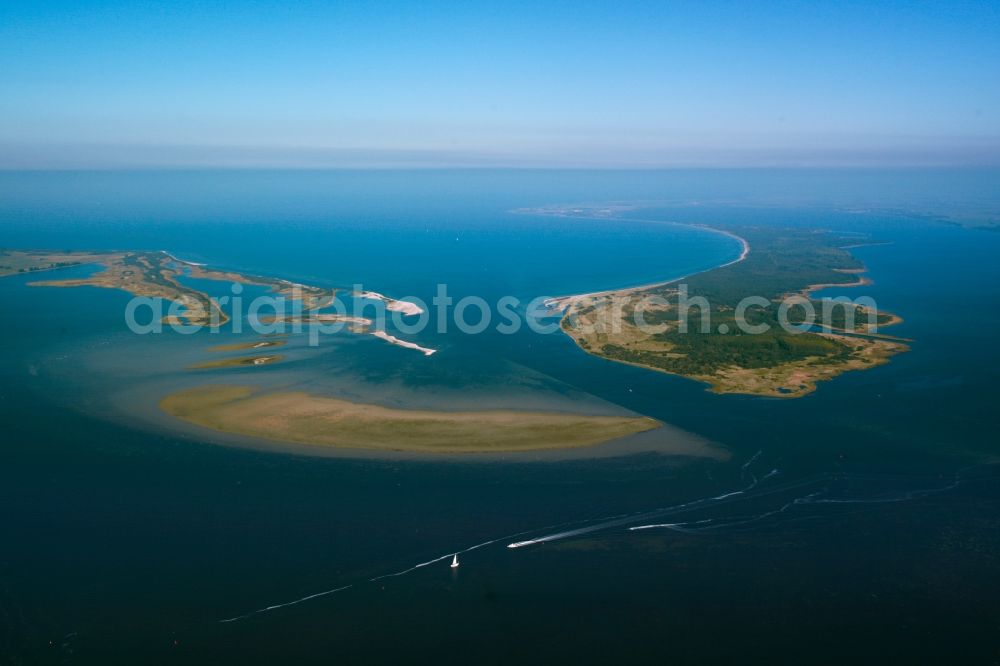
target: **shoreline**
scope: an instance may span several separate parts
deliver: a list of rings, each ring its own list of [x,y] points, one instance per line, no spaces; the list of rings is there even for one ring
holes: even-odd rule
[[[809,298],[813,292],[819,291],[830,288],[854,288],[874,284],[873,280],[863,275],[859,275],[857,281],[848,283],[820,283],[808,285],[800,291],[792,294],[786,294],[786,296],[793,295],[799,295],[803,297]],[[860,274],[867,272],[867,268],[852,272]]]
[[[733,232],[705,224],[664,221],[636,220],[629,218],[620,218],[579,215],[553,215],[549,216],[591,220],[605,220],[651,222],[703,229],[732,238],[740,242],[742,247],[740,255],[735,259],[713,267],[689,273],[660,282],[589,292],[552,297],[543,302],[544,306],[559,312],[567,310],[569,306],[581,299],[605,296],[625,292],[638,292],[668,286],[685,279],[737,264],[745,260],[749,254],[751,247],[746,239]],[[862,267],[855,269],[845,269],[839,272],[860,274],[857,281],[849,283],[823,283],[811,284],[796,292],[790,292],[784,296],[800,295],[809,299],[813,292],[829,288],[854,288],[874,284],[873,280],[864,275],[869,269],[862,263]],[[845,250],[861,247],[888,245],[889,241],[875,241],[838,246]],[[893,320],[883,326],[890,326],[903,322],[902,318],[893,314]]]
[[[688,278],[707,272],[721,269],[744,261],[750,252],[750,246],[748,241],[742,237],[732,232],[702,224],[675,222],[658,222],[662,224],[667,224],[707,230],[711,232],[729,237],[741,243],[741,251],[738,257],[722,264],[658,282],[605,290],[553,297],[542,302],[545,307],[559,311],[564,311],[576,301],[587,298],[598,297],[624,292],[637,292],[667,286]],[[607,218],[602,218],[578,216],[559,216],[563,217],[576,217],[580,219],[602,220]],[[630,221],[626,218],[613,218],[622,221]]]

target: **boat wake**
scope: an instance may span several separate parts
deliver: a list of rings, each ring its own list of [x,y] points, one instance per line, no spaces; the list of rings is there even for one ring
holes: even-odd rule
[[[527,530],[495,538],[445,553],[405,568],[263,608],[219,621],[223,623],[231,623],[345,591],[366,584],[403,576],[432,565],[450,560],[457,564],[458,556],[505,542],[507,549],[516,549],[558,541],[622,527],[629,532],[657,529],[666,529],[682,533],[698,533],[757,524],[769,518],[786,514],[798,508],[808,506],[859,504],[881,504],[911,501],[953,490],[966,480],[965,472],[971,468],[960,469],[948,482],[912,489],[884,490],[887,484],[911,484],[914,477],[838,473],[822,474],[782,483],[772,482],[781,472],[775,467],[759,478],[752,468],[763,453],[759,451],[741,467],[741,478],[749,483],[742,488],[677,504],[644,511],[618,514],[595,519],[574,520]],[[739,515],[696,517],[698,512],[736,505],[745,505],[771,499],[771,508]],[[691,515],[689,520],[655,522],[667,517]],[[872,484],[876,490],[864,492],[865,484]],[[509,540],[529,535],[536,535],[519,541]],[[776,508],[772,502],[775,498],[780,502]]]
[[[923,498],[955,489],[963,481],[959,472],[951,482],[941,485],[913,490],[906,490],[885,494],[863,497],[830,497],[836,490],[836,485],[854,481],[882,482],[896,480],[892,477],[852,475],[832,476],[823,482],[823,488],[799,497],[795,497],[776,508],[755,514],[700,519],[692,521],[648,524],[629,527],[630,531],[664,528],[684,533],[693,533],[731,528],[758,522],[777,515],[784,514],[795,508],[810,505],[883,504],[904,502]]]
[[[354,584],[349,584],[344,586],[322,592],[309,595],[293,601],[277,604],[256,610],[236,617],[220,620],[219,622],[224,624],[234,622],[251,617],[251,616],[300,604],[315,599],[326,596],[352,588]]]
[[[451,559],[453,562],[457,561],[457,556],[478,550],[503,541],[533,532],[538,532],[538,528],[499,537],[457,550],[450,551],[440,556],[424,561],[401,570],[376,576],[357,583],[352,583],[321,592],[308,595],[298,599],[265,607],[237,616],[217,621],[223,624],[237,622],[261,614],[297,605],[312,600],[347,590],[366,583],[373,583],[383,580],[403,576],[431,565]],[[566,525],[573,523],[561,523],[541,529],[549,529]]]

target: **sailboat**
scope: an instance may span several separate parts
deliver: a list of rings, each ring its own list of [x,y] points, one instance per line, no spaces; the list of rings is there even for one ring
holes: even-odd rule
[[[454,554],[453,557],[450,567],[454,569],[459,567],[459,563],[458,559],[457,554]]]

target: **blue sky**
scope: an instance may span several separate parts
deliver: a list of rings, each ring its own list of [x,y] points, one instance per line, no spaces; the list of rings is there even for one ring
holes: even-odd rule
[[[1000,164],[1000,3],[994,2],[644,2],[491,3],[437,2],[14,2],[0,2],[0,168],[159,166],[659,166]]]

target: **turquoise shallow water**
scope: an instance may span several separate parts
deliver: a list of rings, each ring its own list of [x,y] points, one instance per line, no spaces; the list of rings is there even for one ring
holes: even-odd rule
[[[996,382],[1000,234],[962,229],[898,212],[934,175],[883,174],[883,211],[857,212],[855,204],[879,197],[869,174],[816,175],[806,188],[798,174],[745,174],[283,173],[7,174],[0,178],[2,246],[167,248],[186,259],[332,286],[360,283],[386,294],[430,298],[441,281],[455,293],[527,298],[648,282],[704,269],[731,259],[740,249],[730,238],[656,221],[781,223],[869,233],[892,244],[857,249],[875,282],[865,292],[906,319],[896,332],[915,339],[912,350],[887,366],[838,378],[808,398],[786,401],[710,395],[697,383],[586,357],[564,336],[422,333],[412,338],[442,351],[429,358],[373,340],[342,335],[255,376],[395,404],[563,406],[598,412],[627,409],[659,418],[729,456],[680,460],[646,451],[561,460],[443,461],[309,457],[212,445],[190,430],[171,430],[145,411],[161,391],[189,380],[179,369],[215,338],[136,338],[123,329],[124,294],[99,290],[34,290],[20,276],[0,280],[5,311],[0,407],[8,433],[0,447],[4,551],[0,566],[3,653],[26,661],[79,663],[463,660],[700,660],[808,655],[838,660],[937,659],[961,653],[974,662],[994,654],[997,591]],[[514,207],[612,201],[650,201],[649,223],[564,220],[510,214]],[[220,620],[348,585],[349,589],[225,625]],[[395,577],[369,581],[495,539],[464,554],[457,573],[441,561]],[[763,208],[753,197],[785,191],[808,192],[811,198]],[[509,550],[508,541],[582,531],[540,546]],[[630,524],[674,524],[673,528],[628,531]],[[847,198],[850,212],[831,206]]]

